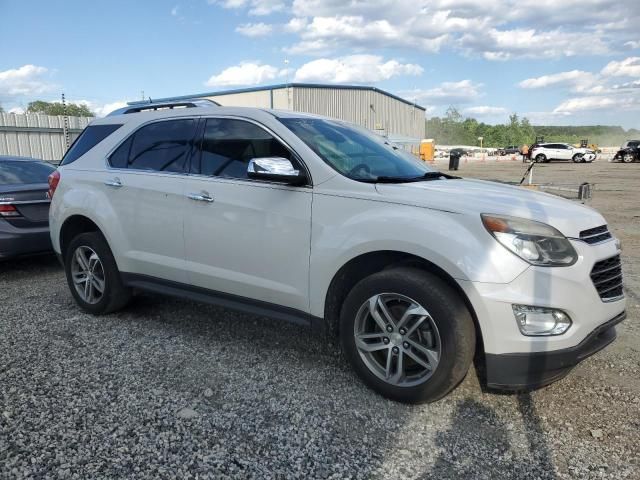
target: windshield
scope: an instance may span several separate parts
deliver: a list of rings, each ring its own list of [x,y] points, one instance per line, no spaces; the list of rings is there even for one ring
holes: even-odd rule
[[[423,177],[428,173],[436,171],[409,153],[391,144],[383,138],[364,129],[337,121],[309,118],[283,118],[279,120],[295,134],[329,165],[343,175],[349,178],[360,181],[374,181],[382,179],[411,180]]]

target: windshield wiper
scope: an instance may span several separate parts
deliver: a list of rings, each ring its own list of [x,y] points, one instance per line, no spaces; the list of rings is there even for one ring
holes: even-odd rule
[[[448,179],[460,178],[443,173],[439,172],[426,172],[422,175],[413,177],[381,176],[368,179],[357,179],[357,180],[368,183],[407,183],[423,181],[435,180],[443,178]]]

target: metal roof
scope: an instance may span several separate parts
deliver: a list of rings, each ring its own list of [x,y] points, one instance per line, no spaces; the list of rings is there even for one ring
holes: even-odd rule
[[[290,88],[315,88],[340,90],[345,89],[373,91],[387,96],[409,105],[414,106],[419,109],[425,111],[426,109],[418,104],[378,88],[370,86],[350,85],[318,84],[308,83],[285,83],[281,84],[236,89],[202,93],[170,97],[166,97],[152,100],[153,103],[160,102],[173,102],[183,100],[190,100],[195,98],[243,93]],[[128,102],[128,105],[137,105],[150,103],[148,99],[143,101],[138,101]]]

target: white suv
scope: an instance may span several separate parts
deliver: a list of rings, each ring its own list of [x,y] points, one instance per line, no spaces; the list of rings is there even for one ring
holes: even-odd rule
[[[531,152],[530,158],[537,162],[548,162],[552,160],[557,160],[572,161],[576,163],[589,163],[595,160],[596,156],[596,152],[588,148],[578,147],[563,143],[546,143],[536,145]]]
[[[365,383],[387,397],[406,402],[434,401],[446,395],[464,378],[475,355],[490,387],[521,389],[545,385],[565,375],[575,364],[614,341],[616,324],[625,317],[619,244],[611,235],[602,216],[595,210],[554,196],[492,182],[462,179],[438,172],[363,128],[318,116],[250,108],[187,106],[155,111],[156,106],[130,108],[93,122],[75,142],[50,180],[52,245],[63,261],[71,293],[81,308],[96,315],[124,308],[135,289],[193,299],[304,324],[339,338],[346,357]]]

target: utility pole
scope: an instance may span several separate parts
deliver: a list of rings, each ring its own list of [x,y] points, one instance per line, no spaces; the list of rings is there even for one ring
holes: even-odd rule
[[[67,113],[65,95],[63,91],[61,97],[62,102],[63,112],[63,132],[65,144],[65,150],[69,149],[70,144],[69,131],[69,119]]]
[[[145,97],[144,90],[141,90],[141,100],[144,101],[145,99]]]

